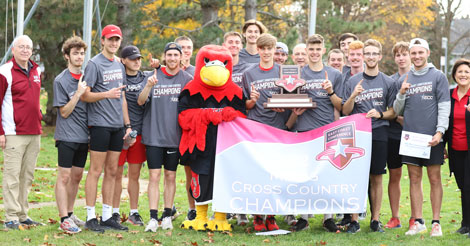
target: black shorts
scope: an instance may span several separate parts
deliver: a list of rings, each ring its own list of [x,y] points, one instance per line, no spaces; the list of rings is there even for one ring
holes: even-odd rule
[[[123,145],[123,139],[125,132],[124,127],[118,128],[106,127],[94,126],[90,128],[90,150],[95,151],[101,152],[114,151],[121,152]]]
[[[387,150],[387,146],[388,142],[384,141],[372,140],[371,162],[370,170],[370,174],[376,175],[385,174],[386,172]]]
[[[190,189],[190,193],[197,203],[198,204],[203,205],[201,204],[206,204],[212,201],[213,191],[213,181],[214,179],[212,175],[210,175],[196,174],[195,172],[191,172],[192,176],[191,178]]]
[[[56,145],[58,152],[58,163],[59,167],[66,168],[70,168],[73,166],[81,168],[84,168],[87,159],[88,151],[88,143],[78,143],[62,141],[56,141]]]
[[[165,170],[176,171],[178,164],[180,156],[179,152],[177,148],[169,148],[150,146],[146,146],[146,153],[148,168],[151,169],[161,169],[162,166],[164,166]]]
[[[393,139],[389,138],[388,141],[387,165],[388,169],[394,169],[401,168],[403,164],[401,156],[399,155],[400,141],[401,140]]]
[[[413,165],[423,167],[423,166],[438,165],[436,164],[442,165],[444,162],[444,147],[445,147],[443,142],[442,142],[437,145],[433,147],[431,147],[431,151],[430,158],[428,159],[419,158],[407,156],[402,156],[402,162],[405,164]]]

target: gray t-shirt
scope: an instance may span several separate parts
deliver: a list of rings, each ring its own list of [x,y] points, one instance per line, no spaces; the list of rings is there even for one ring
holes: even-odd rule
[[[364,89],[355,99],[354,107],[350,114],[365,113],[374,108],[379,112],[386,112],[388,107],[393,107],[393,103],[397,92],[396,89],[396,85],[395,81],[380,71],[377,76],[371,77],[362,72],[351,77],[346,83],[344,93],[343,104],[348,100],[354,90],[355,86],[359,83],[360,80],[363,80],[362,85]],[[383,126],[388,126],[389,124],[388,120],[372,118],[372,130]]]
[[[304,94],[308,94],[312,101],[317,103],[317,108],[311,109],[307,109],[302,115],[298,116],[296,123],[293,128],[294,131],[306,131],[318,128],[333,122],[334,120],[334,106],[330,99],[326,90],[322,89],[322,84],[325,80],[325,70],[328,74],[328,79],[332,82],[334,91],[341,91],[341,74],[338,70],[325,65],[321,71],[312,71],[308,65],[302,68],[301,76],[306,82],[306,84],[300,88],[300,93]]]
[[[233,66],[232,73],[232,81],[237,85],[242,88],[243,88],[242,80],[242,76],[244,72],[256,64],[246,63],[240,63],[240,62]]]
[[[246,71],[242,76],[243,92],[248,99],[251,92],[251,87],[253,84],[255,88],[260,94],[260,96],[253,108],[248,111],[248,118],[280,129],[286,129],[285,124],[288,116],[287,111],[283,113],[278,113],[270,109],[265,109],[262,104],[266,102],[271,98],[273,94],[280,94],[281,88],[275,85],[275,81],[279,80],[280,76],[280,67],[278,64],[274,64],[273,68],[266,70],[261,69],[259,65],[255,65]]]
[[[91,59],[86,66],[83,80],[87,82],[88,86],[91,87],[91,92],[106,92],[113,88],[119,87],[126,84],[126,75],[124,66],[115,59],[111,61],[101,53]],[[115,99],[103,99],[93,103],[88,103],[88,125],[93,126],[110,127],[119,128],[124,126],[122,108],[122,97]]]
[[[194,77],[195,70],[195,66],[191,65],[189,65],[184,71],[188,73],[192,76]]]
[[[133,130],[137,130],[138,134],[142,134],[142,124],[144,112],[144,106],[140,106],[137,102],[139,95],[141,91],[145,86],[144,82],[148,76],[152,76],[154,72],[146,72],[138,71],[137,75],[134,76],[126,75],[127,79],[126,94],[125,92],[128,108],[128,112],[131,125]]]
[[[389,121],[389,127],[388,131],[389,133],[388,135],[390,139],[400,140],[401,138],[401,134],[403,127],[394,119]],[[398,93],[399,88],[401,88],[401,84],[398,84],[398,81],[400,77],[399,73],[398,72],[390,76],[397,84],[396,87]]]
[[[416,75],[410,71],[408,74],[408,81],[411,85],[410,89],[406,92],[406,96],[404,108],[404,123],[403,130],[408,131],[425,134],[432,135],[436,134],[436,128],[438,121],[438,103],[450,101],[450,97],[448,81],[444,74],[439,70],[433,67],[423,75]],[[399,79],[398,85],[398,91],[406,76],[406,74]]]
[[[251,55],[244,47],[239,53],[239,63],[254,63],[258,64],[260,62],[260,58],[259,54]]]
[[[87,105],[83,101],[79,100],[71,114],[67,118],[63,118],[58,111],[56,122],[56,127],[54,136],[55,140],[78,143],[88,143]],[[66,105],[71,99],[77,90],[78,80],[73,78],[69,70],[65,69],[55,78],[53,86],[54,92],[53,106],[59,108]]]
[[[158,82],[150,91],[148,100],[145,105],[144,115],[142,129],[142,141],[143,145],[170,148],[178,148],[181,135],[181,130],[178,123],[178,115],[177,111],[178,97],[180,93],[186,84],[194,78],[188,73],[182,70],[173,76],[168,75],[160,68],[157,72],[157,76]],[[148,76],[143,82],[147,83]]]

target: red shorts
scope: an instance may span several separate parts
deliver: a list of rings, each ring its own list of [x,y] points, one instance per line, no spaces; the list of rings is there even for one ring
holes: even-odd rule
[[[144,146],[141,142],[142,137],[139,134],[136,138],[136,142],[130,147],[127,150],[123,149],[121,151],[118,163],[119,166],[122,166],[127,162],[131,164],[140,164],[146,161],[146,155],[145,144]]]

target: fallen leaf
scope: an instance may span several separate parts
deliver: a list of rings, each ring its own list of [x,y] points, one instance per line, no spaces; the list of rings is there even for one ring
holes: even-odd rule
[[[210,239],[203,239],[204,242],[209,243],[214,243],[214,241],[211,237]]]
[[[124,213],[123,212],[121,219],[121,223],[123,223],[127,221],[128,219],[127,215]]]
[[[24,238],[23,241],[28,242],[28,243],[31,242],[31,238]]]
[[[270,240],[269,239],[265,239],[264,238],[263,243],[270,243]]]
[[[157,245],[161,244],[161,242],[157,240],[153,239],[149,239],[149,243],[150,242],[154,244],[158,244]]]
[[[122,234],[116,234],[116,238],[118,238],[118,240],[122,240],[123,238]]]
[[[58,221],[51,218],[49,218],[48,221],[49,224],[54,224],[58,223]]]
[[[167,236],[172,236],[172,231],[169,231],[164,234]]]
[[[134,234],[136,234],[140,232],[141,231],[129,231],[129,233]]]
[[[421,235],[420,238],[422,240],[424,240],[424,235]]]
[[[194,246],[198,246],[198,243],[196,242],[191,242],[191,245]]]
[[[44,239],[42,240],[47,241],[48,239],[48,235],[46,235],[48,234],[44,235]]]
[[[226,234],[231,237],[233,237],[233,234],[231,232],[227,231],[223,231],[222,234]]]
[[[140,241],[142,243],[144,243],[145,242],[143,238],[141,238]]]
[[[96,246],[96,244],[88,243],[83,243],[84,246]]]
[[[326,241],[321,240],[320,243],[320,245],[326,245],[327,244]]]
[[[454,219],[453,219],[449,222],[454,223],[457,221]]]
[[[213,237],[214,235],[214,233],[212,232],[207,232],[207,236],[209,237]]]
[[[54,238],[57,239],[63,238],[63,236],[60,236],[56,234],[54,234]]]
[[[252,227],[248,227],[245,229],[245,233],[251,234],[253,230],[253,228]]]

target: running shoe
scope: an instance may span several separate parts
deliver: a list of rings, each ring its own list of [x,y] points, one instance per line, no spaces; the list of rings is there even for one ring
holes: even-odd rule
[[[382,223],[381,222],[376,220],[372,220],[370,223],[370,227],[373,232],[385,232],[382,227]]]
[[[414,223],[405,234],[406,235],[415,235],[419,233],[423,233],[427,231],[427,229],[425,225],[420,223],[419,221],[415,221]]]
[[[390,228],[388,229],[395,228],[401,228],[401,223],[399,219],[400,218],[392,217],[387,223],[385,226],[385,228]]]
[[[299,218],[295,224],[296,225],[294,225],[290,228],[292,232],[293,231],[300,231],[309,229],[309,225],[308,221],[302,218]]]
[[[196,217],[196,210],[192,209],[189,209],[187,215],[186,220],[194,220]]]
[[[73,214],[69,217],[77,226],[81,227],[85,226],[85,222],[81,220],[74,214]]]
[[[19,229],[23,229],[22,225],[17,221],[15,220],[7,222],[4,223],[4,227],[8,229],[18,230]]]
[[[441,236],[443,235],[442,231],[441,226],[439,223],[435,222],[432,225],[432,229],[430,233],[430,236],[433,237]]]
[[[101,218],[100,224],[101,226],[106,227],[110,229],[126,231],[128,231],[128,227],[122,225],[116,221],[116,218],[112,217],[105,221],[104,222]]]
[[[294,215],[287,215],[285,216],[284,217],[284,221],[290,226],[294,225],[297,221],[298,220],[296,220]]]
[[[158,221],[156,219],[152,218],[151,219],[145,229],[145,232],[156,232],[159,226]]]
[[[268,215],[266,219],[266,226],[268,231],[270,231],[279,230],[279,226],[277,225],[276,220],[274,216],[275,215]]]
[[[323,223],[323,227],[326,231],[331,232],[335,232],[335,233],[339,232],[339,228],[338,227],[335,223],[333,219],[334,218],[330,218],[326,220]]]
[[[167,216],[169,217],[165,217],[162,219],[161,228],[164,230],[172,230],[173,228],[171,217],[172,216]]]
[[[463,234],[468,234],[470,231],[470,227],[464,226],[460,227],[456,232],[456,233]]]
[[[143,222],[142,218],[138,212],[132,214],[130,214],[127,221],[133,225],[140,226],[144,226],[144,222]]]
[[[73,234],[81,232],[81,230],[74,222],[71,218],[67,218],[61,223],[60,224],[60,229],[66,232],[67,233]]]
[[[267,231],[267,228],[264,222],[262,217],[259,215],[255,215],[253,220],[254,230],[257,232],[262,232]]]
[[[237,225],[240,226],[244,226],[248,224],[249,222],[248,218],[247,218],[246,214],[237,214]]]
[[[360,231],[360,225],[357,221],[354,221],[350,222],[347,228],[346,232],[349,233],[355,234],[355,233]]]
[[[94,218],[85,222],[85,228],[91,231],[97,232],[104,233],[105,230],[106,229],[101,226],[96,218]]]
[[[42,226],[45,224],[38,222],[34,221],[29,218],[28,217],[25,221],[21,221],[20,224],[24,225],[33,226]]]
[[[121,222],[121,217],[119,213],[113,213],[112,215],[112,219],[113,219],[118,223],[120,224]]]

